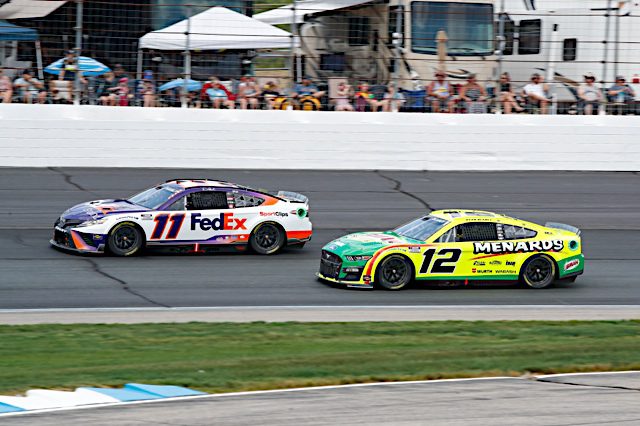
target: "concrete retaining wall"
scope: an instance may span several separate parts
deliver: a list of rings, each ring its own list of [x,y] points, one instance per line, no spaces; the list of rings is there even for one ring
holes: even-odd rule
[[[587,170],[640,171],[640,117],[596,116],[468,115],[387,113],[355,113],[284,111],[190,110],[171,108],[131,108],[83,106],[0,104],[0,166],[44,167],[48,166],[109,167],[181,167],[231,169],[382,169],[405,170]]]

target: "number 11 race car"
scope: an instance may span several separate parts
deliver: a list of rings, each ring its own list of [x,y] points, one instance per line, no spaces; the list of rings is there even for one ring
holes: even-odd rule
[[[77,205],[65,211],[55,222],[53,239],[49,242],[55,247],[85,253],[101,253],[106,251],[119,256],[129,256],[138,252],[144,247],[169,247],[186,252],[200,252],[229,245],[240,250],[250,247],[259,254],[274,254],[287,245],[303,246],[312,237],[312,225],[308,216],[309,206],[307,197],[298,193],[282,191],[273,194],[248,188],[228,182],[205,179],[174,179],[146,190],[128,199],[117,199],[93,201]]]
[[[545,288],[557,280],[571,281],[584,272],[584,260],[579,229],[565,224],[548,223],[544,226],[494,213],[468,210],[439,210],[387,232],[366,232],[351,234],[335,240],[323,246],[319,275],[320,279],[353,287],[371,288],[376,286],[394,291],[405,287],[412,281],[429,280],[445,287],[452,287],[462,284],[492,282],[522,282],[533,288]]]

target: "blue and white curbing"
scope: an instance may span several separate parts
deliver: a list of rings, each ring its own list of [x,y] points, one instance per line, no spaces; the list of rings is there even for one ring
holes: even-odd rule
[[[167,398],[186,397],[202,395],[206,395],[206,393],[179,386],[161,385],[153,385],[130,383],[121,388],[80,387],[73,391],[63,391],[36,389],[27,391],[25,396],[8,396],[0,395],[0,414],[13,413],[36,410],[75,407],[79,406],[101,404],[108,404],[137,401],[152,400]]]

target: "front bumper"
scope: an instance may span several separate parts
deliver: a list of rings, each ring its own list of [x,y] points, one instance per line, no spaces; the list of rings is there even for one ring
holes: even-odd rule
[[[320,273],[317,273],[316,276],[321,280],[332,283],[340,284],[350,288],[363,288],[370,289],[374,288],[371,283],[367,283],[360,281],[350,281],[333,278],[325,276]]]
[[[55,225],[54,230],[53,237],[50,241],[51,245],[57,248],[78,253],[104,253],[107,235],[84,233],[71,229],[65,229]]]
[[[320,269],[317,275],[320,279],[330,282],[345,285],[349,287],[368,288],[373,288],[369,280],[364,280],[362,275],[364,270],[365,265],[349,264],[345,266],[342,257],[323,249],[320,264]]]

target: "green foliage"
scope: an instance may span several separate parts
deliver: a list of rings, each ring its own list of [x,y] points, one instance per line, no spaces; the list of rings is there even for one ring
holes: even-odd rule
[[[219,392],[361,382],[503,375],[519,375],[527,372],[538,373],[632,369],[640,369],[640,321],[568,322],[450,322],[348,323],[253,323],[247,324],[209,323],[112,325],[58,325],[0,326],[0,357],[3,366],[0,370],[0,393],[5,394],[35,388],[68,389],[86,385],[117,386],[130,382],[180,385],[211,392]]]

